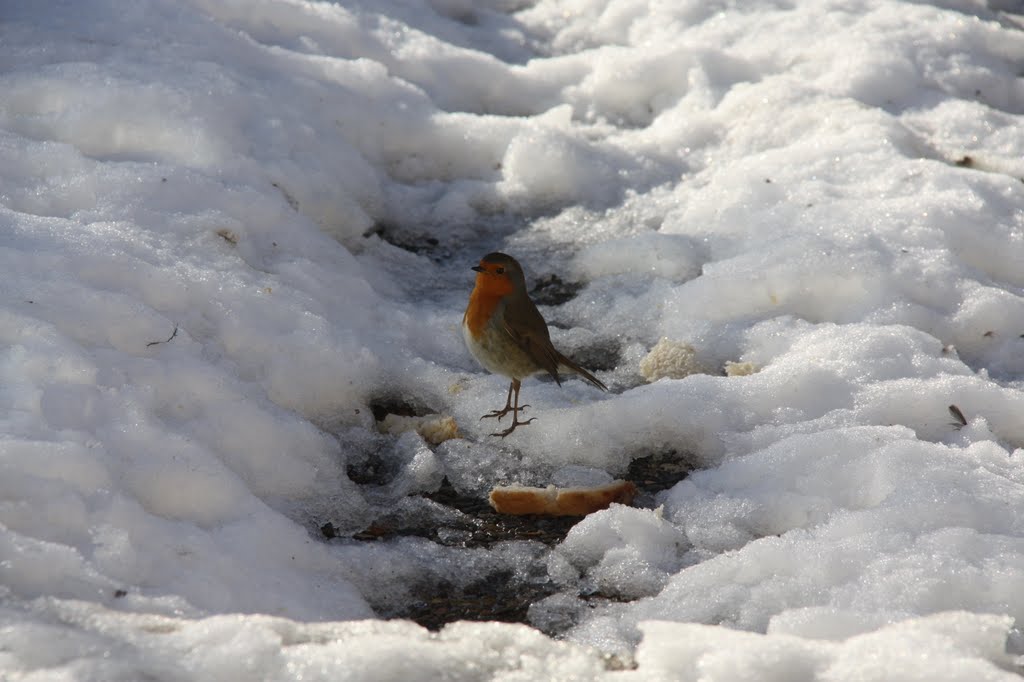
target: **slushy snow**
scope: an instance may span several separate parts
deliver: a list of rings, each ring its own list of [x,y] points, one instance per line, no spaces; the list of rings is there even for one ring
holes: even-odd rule
[[[3,4],[0,17],[0,678],[35,680],[635,679],[640,680],[1011,680],[1024,669],[1024,13],[1016,2],[771,2],[600,0],[250,0],[58,0]],[[408,536],[370,544],[350,539],[384,512],[438,519],[459,514],[416,495],[436,491],[446,476],[460,493],[483,498],[493,485],[603,484],[639,457],[685,455],[697,470],[638,509],[616,506],[581,520],[554,549],[529,541],[459,549]],[[556,344],[611,387],[606,395],[579,381],[524,381],[523,395],[537,421],[500,440],[478,416],[500,406],[508,381],[480,370],[463,347],[459,326],[477,260],[495,249],[518,257],[530,282],[561,282],[571,294],[541,305]],[[466,586],[500,573],[525,586],[539,561],[558,592],[530,606],[529,625],[456,622],[434,634],[408,621],[387,621],[425,585]],[[413,428],[377,429],[373,406],[399,403],[455,419],[461,437],[433,445]],[[388,484],[356,484],[348,472],[376,462],[390,471]],[[339,537],[327,542],[318,527],[328,520]]]

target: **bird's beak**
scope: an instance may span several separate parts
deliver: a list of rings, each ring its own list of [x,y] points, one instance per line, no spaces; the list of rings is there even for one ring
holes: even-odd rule
[[[477,272],[485,272],[485,269],[481,266],[478,265],[471,268],[473,270]]]

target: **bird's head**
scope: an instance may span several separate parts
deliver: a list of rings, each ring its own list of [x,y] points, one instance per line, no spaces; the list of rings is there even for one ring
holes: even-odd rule
[[[486,255],[472,269],[478,273],[476,277],[476,287],[489,294],[501,296],[510,294],[518,290],[525,292],[525,278],[522,268],[514,258],[502,253],[494,252]]]

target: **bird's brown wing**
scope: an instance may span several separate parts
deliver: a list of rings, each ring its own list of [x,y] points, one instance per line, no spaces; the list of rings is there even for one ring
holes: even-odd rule
[[[532,301],[528,297],[518,301],[513,305],[506,305],[504,312],[504,330],[516,344],[560,385],[558,370],[561,356],[552,345],[546,323]]]

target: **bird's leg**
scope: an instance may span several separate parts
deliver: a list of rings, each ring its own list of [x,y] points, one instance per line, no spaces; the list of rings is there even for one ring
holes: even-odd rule
[[[512,408],[513,416],[513,421],[509,428],[503,431],[490,434],[493,436],[499,436],[503,438],[510,434],[520,425],[526,425],[535,420],[537,418],[531,418],[521,423],[518,419],[518,412],[529,405],[519,406],[518,402],[519,398],[520,384],[520,380],[513,379],[510,389],[510,399],[514,389],[514,398],[515,404]],[[508,406],[506,406],[506,413],[508,410]]]
[[[501,418],[511,411],[517,412],[522,409],[530,405],[524,405],[520,407],[513,408],[512,402],[513,392],[515,388],[516,400],[518,404],[519,380],[513,380],[510,384],[505,407],[500,410],[496,410],[481,417],[481,420],[486,418],[497,417],[500,423]],[[514,419],[515,422],[515,414]]]

